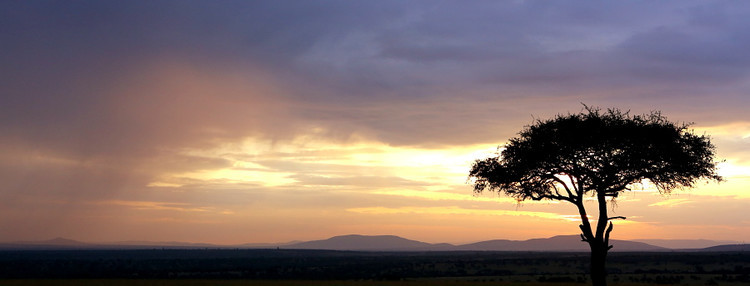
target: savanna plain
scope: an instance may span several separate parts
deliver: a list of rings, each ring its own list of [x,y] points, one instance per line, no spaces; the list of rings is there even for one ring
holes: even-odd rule
[[[193,249],[187,250],[165,249],[147,250],[67,250],[1,251],[0,256],[0,285],[24,286],[29,285],[158,285],[169,286],[196,285],[248,285],[271,286],[324,285],[352,286],[365,285],[427,285],[446,286],[457,285],[588,285],[588,253],[528,252],[474,252],[470,251],[430,252],[373,252],[294,250]],[[641,252],[637,253],[611,253],[608,262],[608,279],[611,285],[748,285],[750,281],[750,252]]]

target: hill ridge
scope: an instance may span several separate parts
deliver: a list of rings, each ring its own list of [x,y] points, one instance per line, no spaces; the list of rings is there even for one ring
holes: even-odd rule
[[[588,245],[581,242],[578,235],[559,235],[547,238],[536,238],[525,240],[516,240],[498,239],[458,245],[443,243],[434,244],[407,239],[392,235],[388,236],[376,235],[371,236],[361,235],[341,235],[326,239],[304,242],[285,246],[285,248],[292,249],[352,250],[401,250],[424,251],[588,251]],[[670,249],[639,242],[620,240],[611,240],[614,246],[613,251],[669,251]]]
[[[142,241],[125,241],[106,243],[90,243],[59,237],[53,239],[40,241],[23,241],[0,243],[0,249],[82,249],[86,248],[101,249],[127,249],[172,248],[188,249],[195,248],[229,248],[256,249],[267,248],[334,250],[361,251],[554,251],[562,251],[585,252],[589,251],[588,245],[580,241],[579,235],[558,235],[546,238],[535,238],[524,240],[497,239],[461,244],[439,243],[429,243],[405,238],[395,235],[377,235],[345,234],[331,237],[324,239],[305,241],[296,241],[284,243],[250,243],[231,245],[222,245],[203,243],[193,243],[173,241],[164,242]],[[719,243],[705,247],[688,248],[682,247],[662,247],[668,240],[659,240],[662,245],[655,245],[636,240],[612,240],[610,244],[614,245],[613,251],[675,251],[746,251],[749,245],[733,243],[723,244]],[[705,244],[710,244],[711,240],[693,240]],[[675,240],[684,242],[688,240]]]

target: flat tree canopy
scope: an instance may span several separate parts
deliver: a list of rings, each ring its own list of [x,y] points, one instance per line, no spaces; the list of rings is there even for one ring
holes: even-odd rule
[[[539,120],[519,133],[520,137],[511,139],[501,152],[500,156],[476,161],[469,175],[473,178],[476,193],[484,190],[499,191],[520,200],[539,200],[546,199],[576,201],[578,194],[599,193],[606,196],[615,197],[634,183],[651,182],[664,194],[680,187],[691,187],[700,179],[722,180],[716,172],[715,149],[707,136],[694,134],[688,130],[689,124],[678,125],[669,121],[658,112],[642,115],[631,115],[612,108],[604,113],[597,109],[587,108],[587,112],[577,114],[561,115],[549,120]]]
[[[634,184],[650,181],[661,193],[668,193],[677,188],[691,187],[700,180],[723,180],[716,172],[715,149],[708,136],[695,134],[689,129],[689,124],[678,124],[670,122],[658,112],[641,115],[633,115],[613,108],[603,112],[598,109],[586,107],[585,112],[558,116],[548,120],[538,120],[520,132],[518,137],[512,138],[497,156],[475,161],[469,176],[473,179],[475,194],[485,190],[501,192],[520,200],[561,200],[573,203],[578,209],[581,220],[581,238],[591,247],[591,277],[594,285],[606,285],[604,265],[609,248],[609,236],[613,226],[610,220],[626,218],[620,217],[607,217],[607,198],[614,198]],[[593,227],[583,203],[586,196],[596,197],[598,204],[598,219]]]

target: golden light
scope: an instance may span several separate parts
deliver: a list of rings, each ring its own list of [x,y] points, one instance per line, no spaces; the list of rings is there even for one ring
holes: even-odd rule
[[[435,191],[435,197],[447,195],[437,192],[450,188],[466,185],[468,170],[475,159],[495,151],[496,147],[488,145],[478,145],[462,146],[440,149],[433,149],[403,146],[391,146],[383,143],[355,137],[349,141],[344,142],[327,140],[314,134],[300,135],[291,140],[276,141],[253,138],[248,138],[238,144],[227,143],[213,149],[205,150],[199,149],[183,150],[183,155],[216,158],[230,161],[232,166],[227,168],[181,173],[167,173],[154,180],[149,186],[180,186],[192,181],[230,183],[252,183],[268,186],[296,185],[300,182],[294,176],[315,176],[325,178],[340,178],[360,176],[374,176],[400,178],[421,183],[426,190]],[[268,161],[281,162],[293,166],[270,167],[262,163]],[[398,191],[390,190],[389,195]],[[378,186],[372,186],[374,192]],[[412,190],[410,195],[416,194]]]

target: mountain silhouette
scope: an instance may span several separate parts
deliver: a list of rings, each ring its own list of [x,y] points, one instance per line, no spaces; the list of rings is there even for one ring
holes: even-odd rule
[[[693,239],[636,239],[631,241],[644,243],[667,248],[676,249],[698,249],[710,247],[719,245],[736,244],[740,243],[739,241],[719,240]]]
[[[53,239],[44,241],[34,242],[30,242],[35,244],[52,245],[56,245],[75,246],[85,246],[90,244],[70,239],[62,238],[63,237],[58,237]]]
[[[341,250],[350,251],[540,251],[554,251],[589,252],[588,245],[580,241],[580,237],[576,235],[565,235],[525,240],[491,240],[459,245],[444,243],[433,244],[404,238],[393,235],[362,235],[353,234],[333,237],[326,239],[301,242],[297,241],[284,243],[252,243],[233,245],[221,245],[202,243],[178,242],[129,241],[106,243],[88,243],[59,237],[54,239],[41,241],[23,241],[0,243],[0,249],[150,249],[159,248],[182,249],[215,248],[264,249],[274,248],[297,249]],[[613,247],[612,251],[670,251],[676,249],[688,251],[748,251],[749,244],[724,244],[714,241],[713,246],[704,248],[662,247],[668,245],[671,240],[658,240],[660,246],[637,241],[617,240],[610,240]],[[702,245],[709,245],[713,241],[699,240]],[[676,240],[676,245],[684,245],[685,240]]]
[[[301,249],[315,249],[338,250],[400,250],[429,249],[435,245],[392,235],[366,236],[361,235],[342,235],[323,240],[317,240],[288,245],[284,248]]]
[[[727,245],[721,245],[709,247],[701,249],[699,250],[701,251],[722,252],[735,252],[740,251],[745,252],[750,251],[750,244],[731,244]]]
[[[548,238],[542,238],[519,241],[507,240],[492,240],[457,246],[457,250],[503,251],[589,251],[589,245],[580,241],[580,236],[574,235],[561,235]],[[612,251],[665,251],[669,249],[644,243],[621,240],[611,240],[610,244],[614,245]]]
[[[399,251],[577,251],[589,251],[589,246],[581,242],[579,236],[574,235],[556,236],[549,238],[530,239],[521,241],[507,240],[493,240],[461,245],[454,245],[445,243],[439,244],[432,244],[403,238],[391,235],[372,236],[356,235],[345,235],[343,236],[336,236],[328,239],[311,241],[288,245],[283,248],[296,249],[354,250],[361,251],[386,251],[390,250]],[[610,241],[614,246],[613,251],[666,251],[670,249],[638,242],[619,240]]]
[[[40,241],[20,241],[4,243],[0,243],[0,249],[74,249],[93,248],[98,245],[87,243],[65,238],[58,237],[53,239]]]

